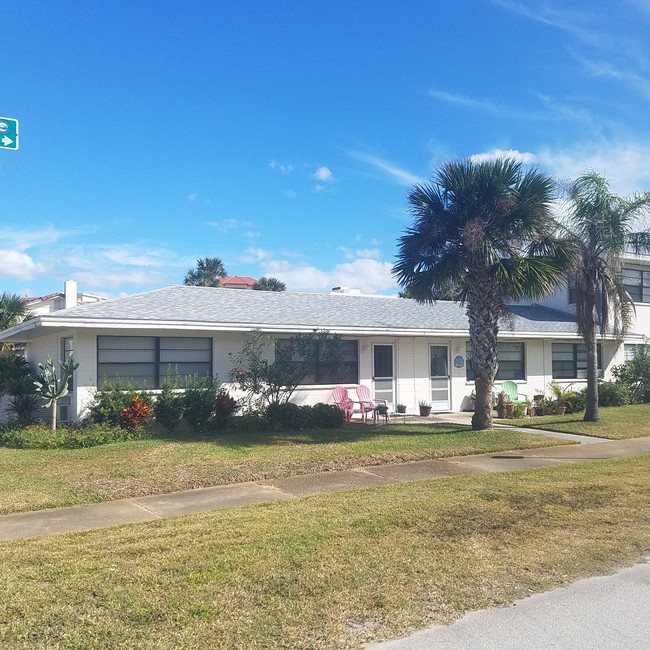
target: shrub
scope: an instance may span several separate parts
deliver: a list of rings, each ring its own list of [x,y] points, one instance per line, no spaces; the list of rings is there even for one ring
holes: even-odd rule
[[[173,384],[169,382],[165,382],[160,394],[157,397],[153,407],[154,416],[156,420],[166,431],[171,432],[177,428],[181,420],[183,413],[183,394],[175,392]]]
[[[239,416],[231,418],[228,422],[228,431],[235,433],[242,433],[261,432],[267,430],[268,426],[261,412],[253,410],[250,410]]]
[[[612,372],[617,382],[627,386],[630,393],[630,401],[633,403],[646,403],[650,402],[650,345],[644,344],[636,347],[633,358],[621,365],[613,367]]]
[[[610,406],[623,406],[630,403],[630,398],[629,389],[624,384],[612,382],[603,382],[598,384],[599,401],[599,406],[607,407]]]
[[[236,411],[238,407],[237,401],[230,396],[225,390],[220,390],[217,394],[215,400],[213,417],[215,424],[220,427],[224,427],[227,421]]]
[[[115,426],[120,426],[120,417],[123,410],[131,405],[133,399],[137,396],[143,402],[151,407],[153,403],[152,397],[144,391],[138,391],[133,387],[117,382],[108,383],[102,391],[98,391],[95,395],[95,400],[90,409],[90,417],[93,422],[100,424],[109,424]]]
[[[188,423],[192,431],[196,433],[206,427],[210,422],[213,416],[215,407],[215,402],[218,385],[216,379],[208,378],[191,378],[188,382],[183,398],[183,416]]]
[[[586,398],[587,390],[586,388],[579,391],[576,391],[571,401],[570,410],[568,407],[566,412],[581,412],[585,410],[586,406]]]
[[[33,422],[35,418],[34,415],[41,403],[41,398],[38,394],[27,392],[13,395],[9,398],[6,409],[16,420],[20,424],[25,424]]]
[[[0,428],[0,444],[11,447],[29,449],[83,448],[131,440],[144,439],[152,436],[147,429],[141,428],[132,431],[104,424],[76,425],[63,425],[52,431],[48,424],[40,423],[26,426],[6,425]]]
[[[301,407],[293,403],[288,402],[286,403],[273,403],[267,406],[264,412],[264,420],[271,429],[275,431],[283,431],[287,430],[292,431],[303,429],[307,427],[311,418],[311,407]]]
[[[145,402],[137,395],[132,398],[130,404],[121,411],[120,416],[120,426],[125,429],[132,431],[137,428],[144,427],[149,422],[153,415],[153,410],[151,406]]]
[[[345,414],[340,408],[335,405],[321,403],[317,403],[312,408],[309,426],[313,428],[338,428],[344,426],[345,422]]]

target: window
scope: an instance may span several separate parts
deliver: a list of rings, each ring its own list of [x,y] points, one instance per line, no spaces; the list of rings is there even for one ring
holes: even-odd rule
[[[106,382],[121,380],[139,388],[160,388],[163,380],[168,376],[177,377],[180,385],[190,376],[212,377],[212,339],[199,337],[108,336],[97,336],[98,370],[98,387],[100,391]]]
[[[581,343],[552,343],[552,375],[554,379],[583,379],[587,377],[587,359],[586,346]],[[598,365],[599,375],[602,368],[602,356],[601,345],[597,346]]]
[[[333,368],[321,359],[317,350],[314,360],[314,371],[305,377],[300,385],[319,385],[342,384],[349,383],[358,384],[358,341],[354,340],[342,340],[343,348],[342,363],[340,369]],[[290,341],[283,339],[277,341],[278,345],[287,345]]]
[[[73,346],[73,337],[66,337],[62,339],[62,360],[66,361],[72,356],[74,351]],[[72,392],[74,383],[73,380],[74,373],[69,377],[67,386],[69,392]]]
[[[525,350],[523,342],[498,342],[497,346],[498,364],[498,370],[495,378],[497,381],[510,380],[521,380],[525,379]],[[467,360],[466,369],[466,376],[468,381],[473,381],[475,378],[471,363],[472,355],[471,345],[467,341],[466,348],[466,356]]]
[[[622,279],[625,290],[628,292],[634,302],[650,302],[650,271],[645,271],[636,269],[622,268]]]
[[[642,344],[624,344],[624,361],[627,362],[633,360],[637,351],[638,350],[642,350],[643,346]]]

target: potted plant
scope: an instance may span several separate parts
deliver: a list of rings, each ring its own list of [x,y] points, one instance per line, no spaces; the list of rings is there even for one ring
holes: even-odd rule
[[[537,416],[544,416],[544,409],[546,405],[546,401],[543,394],[536,394],[533,398],[533,402],[534,414]]]
[[[560,415],[564,415],[568,408],[572,406],[572,401],[575,397],[575,392],[571,390],[570,386],[564,387],[554,380],[549,383],[549,387],[553,394],[555,405],[555,414]]]
[[[419,402],[419,410],[420,416],[426,417],[430,415],[432,407],[430,403],[424,400],[423,400]]]
[[[388,414],[388,406],[385,404],[380,404],[375,407],[378,415],[385,416]]]
[[[397,403],[396,408],[397,413],[404,414],[406,413],[406,405],[402,404],[398,404]]]

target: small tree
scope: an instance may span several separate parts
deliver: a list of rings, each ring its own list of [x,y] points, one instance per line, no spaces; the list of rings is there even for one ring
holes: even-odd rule
[[[285,283],[274,277],[262,277],[252,286],[253,290],[263,291],[282,292],[286,290],[286,286]]]
[[[341,367],[343,356],[343,341],[339,335],[332,335],[325,331],[295,335],[285,340],[280,340],[255,330],[243,344],[241,352],[230,356],[234,366],[229,378],[236,383],[239,389],[246,393],[245,404],[250,408],[265,407],[271,404],[287,403],[298,386],[311,374],[315,374],[320,370],[336,371]],[[274,351],[274,358],[270,362],[268,357],[270,351]]]
[[[221,286],[221,281],[227,274],[223,261],[219,258],[206,257],[197,260],[197,266],[188,270],[184,279],[184,284],[191,286],[218,287]]]
[[[52,359],[49,355],[45,365],[39,363],[38,367],[41,372],[34,383],[36,390],[46,401],[45,406],[51,408],[51,430],[55,432],[57,423],[57,403],[60,398],[65,397],[68,393],[68,381],[74,372],[79,366],[72,355],[67,360],[59,362],[61,373],[59,378]]]

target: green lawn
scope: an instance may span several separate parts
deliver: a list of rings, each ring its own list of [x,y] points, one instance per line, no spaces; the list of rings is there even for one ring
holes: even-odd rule
[[[369,641],[398,636],[435,623],[448,623],[470,610],[499,605],[640,559],[650,548],[650,455],[567,465],[527,471],[457,477],[318,496],[88,532],[0,543],[0,647],[15,650],[34,648],[87,649],[105,648],[174,650],[291,648],[301,650],[356,648]]]
[[[583,413],[560,416],[545,416],[512,420],[499,420],[499,422],[526,427],[612,439],[624,439],[650,436],[650,403],[620,407],[599,408],[601,418],[599,422],[583,422]]]
[[[341,429],[281,435],[270,434],[230,435],[208,439],[157,439],[116,443],[91,448],[41,450],[0,448],[0,514],[102,501],[223,484],[372,465],[525,448],[535,448],[560,444],[559,440],[508,430],[473,432],[467,427],[457,425],[415,424],[398,424],[386,426],[352,426]]]

